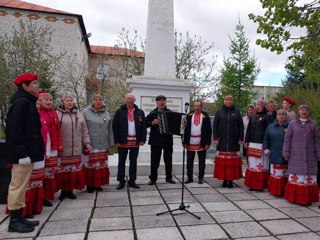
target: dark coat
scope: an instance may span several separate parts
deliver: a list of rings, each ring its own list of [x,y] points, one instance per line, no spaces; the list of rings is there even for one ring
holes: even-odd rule
[[[172,146],[173,144],[173,135],[171,134],[161,134],[158,125],[152,125],[152,121],[158,117],[158,108],[156,108],[153,110],[147,115],[146,120],[146,126],[151,128],[150,135],[148,143],[149,145],[162,146]],[[171,110],[166,107],[163,111],[167,111],[171,112]]]
[[[255,113],[250,117],[246,135],[245,143],[251,143],[249,142],[256,143],[263,143],[263,142],[265,131],[268,126],[272,121],[272,117],[271,116],[267,114],[267,110],[264,108],[262,112],[257,112]]]
[[[283,149],[283,157],[288,157],[288,174],[317,175],[317,161],[320,157],[320,137],[318,125],[315,121],[308,119],[304,126],[300,121],[301,120],[297,119],[295,120],[291,120],[287,129],[284,140]]]
[[[36,97],[21,89],[19,89],[13,96],[11,100],[11,105],[8,112],[6,127],[6,142],[8,150],[7,153],[7,161],[10,163],[17,164],[20,158],[30,157],[32,162],[43,161],[45,152],[44,148],[44,144],[41,133],[41,126],[40,117],[37,110],[35,103],[36,103]]]
[[[269,125],[266,130],[264,138],[264,149],[266,149],[270,150],[270,154],[269,161],[270,159],[270,164],[285,165],[287,164],[287,161],[284,161],[284,159],[282,156],[282,150],[284,138],[285,133],[288,126],[288,122],[286,121],[283,125],[279,125],[276,120],[273,123],[269,124]]]
[[[228,107],[224,106],[219,109],[216,113],[213,124],[213,135],[215,139],[219,140],[217,147],[217,151],[230,152],[236,152],[240,150],[239,141],[243,141],[244,133],[244,126],[242,116],[239,110],[234,106]]]
[[[115,113],[114,118],[112,122],[112,126],[115,144],[127,144],[128,132],[128,113],[126,105],[121,105]],[[136,134],[136,141],[139,146],[140,141],[141,142],[146,142],[146,131],[145,118],[144,111],[138,108],[138,106],[134,105],[135,110],[134,113],[134,118]]]
[[[208,114],[206,112],[202,111],[201,112],[203,120],[201,128],[201,142],[200,140],[201,147],[205,147],[206,145],[210,146],[212,137],[212,131],[210,118]],[[192,115],[193,117],[194,112],[190,112],[187,116],[186,119],[186,124],[184,134],[184,141],[183,139],[184,144],[188,144],[190,143],[191,129]]]

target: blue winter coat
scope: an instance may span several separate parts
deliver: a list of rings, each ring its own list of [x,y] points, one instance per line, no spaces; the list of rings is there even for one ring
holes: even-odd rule
[[[283,125],[279,125],[276,119],[273,123],[269,124],[266,130],[264,137],[264,147],[265,151],[266,149],[270,150],[270,154],[269,161],[270,159],[270,164],[285,165],[287,164],[287,161],[284,161],[284,159],[282,156],[282,152],[284,137],[289,123],[286,121]]]

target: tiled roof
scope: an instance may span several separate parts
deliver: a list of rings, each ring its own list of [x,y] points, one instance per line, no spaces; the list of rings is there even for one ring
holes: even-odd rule
[[[31,10],[35,11],[46,12],[62,14],[70,14],[74,15],[74,14],[58,10],[42,6],[26,2],[17,0],[0,0],[0,7],[14,8],[18,9]]]
[[[144,58],[144,54],[143,52],[139,52],[123,48],[107,46],[102,46],[92,45],[90,47],[93,54],[113,55],[122,56],[136,56],[142,58]]]

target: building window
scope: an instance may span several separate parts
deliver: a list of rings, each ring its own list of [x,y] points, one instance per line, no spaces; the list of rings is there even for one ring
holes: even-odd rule
[[[108,77],[109,75],[109,65],[105,63],[101,63],[97,65],[96,74],[96,78],[99,79],[104,79]]]

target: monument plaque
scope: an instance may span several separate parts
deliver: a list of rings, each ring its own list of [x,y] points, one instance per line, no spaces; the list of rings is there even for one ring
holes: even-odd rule
[[[145,115],[148,115],[152,110],[156,108],[156,102],[155,97],[149,96],[141,96],[141,108],[145,113]],[[166,99],[167,104],[166,104],[168,108],[175,112],[182,112],[183,100],[182,98],[176,97],[167,97],[167,101]]]

